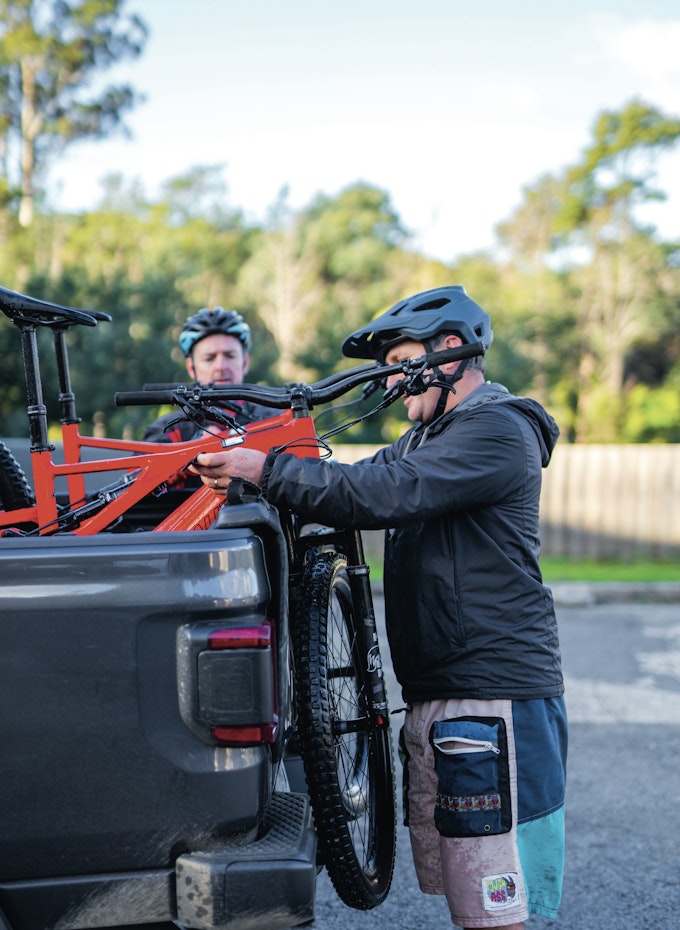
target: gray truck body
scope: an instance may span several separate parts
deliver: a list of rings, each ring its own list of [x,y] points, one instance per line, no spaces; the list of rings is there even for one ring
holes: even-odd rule
[[[317,843],[304,784],[286,778],[286,739],[291,727],[291,707],[286,564],[277,518],[261,504],[245,504],[208,531],[189,533],[122,532],[83,537],[0,538],[0,930],[73,930],[98,927],[159,925],[231,930],[277,930],[313,919]],[[271,630],[271,640],[239,642],[239,630]],[[231,745],[231,735],[250,729],[265,737]]]

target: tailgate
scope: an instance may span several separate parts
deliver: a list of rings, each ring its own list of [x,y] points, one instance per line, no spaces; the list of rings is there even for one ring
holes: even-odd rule
[[[199,725],[193,728],[182,719],[181,704],[192,707],[197,701],[180,693],[187,676],[178,675],[178,643],[200,641],[207,628],[230,629],[244,623],[255,628],[269,617],[271,594],[260,537],[247,529],[194,532],[0,540],[0,810],[0,881],[173,867],[178,855],[210,846],[211,838],[254,835],[271,792],[271,746],[257,745],[238,748],[216,745]],[[281,677],[287,681],[287,640],[283,630],[277,636]]]

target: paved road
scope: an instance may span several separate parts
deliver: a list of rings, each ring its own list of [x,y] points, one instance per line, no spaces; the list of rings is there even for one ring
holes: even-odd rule
[[[559,607],[559,620],[570,720],[569,784],[567,806],[567,859],[563,905],[557,922],[531,917],[526,930],[677,930],[680,926],[680,629],[680,604],[617,603]],[[324,872],[320,877],[314,930],[419,930],[452,927],[444,900],[421,894],[413,878],[407,832],[400,827],[393,887],[386,902],[370,913],[347,908],[336,896]],[[392,708],[402,704],[390,674]],[[382,620],[382,600],[376,599],[376,612]]]

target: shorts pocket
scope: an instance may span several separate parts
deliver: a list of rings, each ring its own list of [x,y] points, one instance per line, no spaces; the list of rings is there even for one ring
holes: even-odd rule
[[[440,834],[447,837],[470,837],[508,833],[512,825],[512,816],[506,727],[503,718],[461,717],[433,723],[430,733],[430,740],[434,749],[435,769],[438,779],[438,789],[435,802],[434,823]]]

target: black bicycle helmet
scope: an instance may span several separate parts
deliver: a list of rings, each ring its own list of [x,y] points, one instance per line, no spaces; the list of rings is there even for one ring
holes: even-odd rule
[[[382,362],[388,349],[399,342],[409,339],[426,344],[425,348],[429,351],[427,343],[439,334],[452,333],[458,334],[465,344],[481,342],[487,350],[493,341],[490,317],[482,308],[468,297],[464,287],[455,285],[436,288],[422,292],[400,301],[370,323],[351,334],[344,341],[342,347],[344,355],[354,358],[375,358]]]
[[[250,328],[240,314],[233,310],[227,310],[218,306],[213,309],[203,308],[186,320],[179,338],[180,347],[186,358],[190,355],[197,342],[210,335],[221,334],[233,336],[242,343],[244,352],[249,352],[250,346]]]

